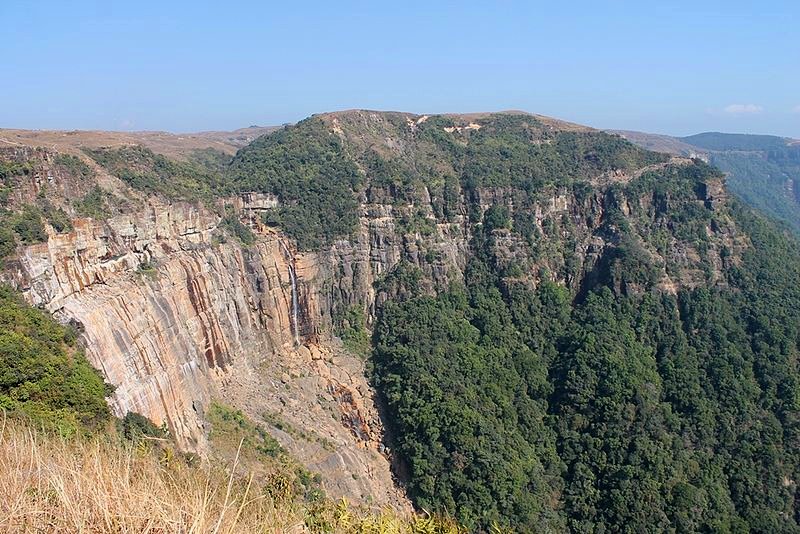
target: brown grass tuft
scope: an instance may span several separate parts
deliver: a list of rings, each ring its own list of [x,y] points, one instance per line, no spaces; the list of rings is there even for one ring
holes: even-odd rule
[[[271,498],[269,488],[258,487],[253,478],[236,472],[236,460],[228,472],[223,466],[192,467],[164,452],[156,453],[148,447],[121,445],[110,439],[90,439],[64,438],[39,432],[24,424],[0,416],[0,532],[180,533],[278,533],[323,532],[372,533],[462,533],[451,521],[425,516],[402,518],[389,510],[378,513],[355,509],[343,501],[336,503],[329,501],[312,503],[276,501]]]

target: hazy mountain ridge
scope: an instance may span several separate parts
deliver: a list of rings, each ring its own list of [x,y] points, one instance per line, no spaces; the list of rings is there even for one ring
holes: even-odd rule
[[[715,132],[706,132],[690,136],[679,138],[680,140],[693,146],[711,151],[765,151],[783,149],[797,141],[791,139],[768,135],[744,134],[734,134]]]

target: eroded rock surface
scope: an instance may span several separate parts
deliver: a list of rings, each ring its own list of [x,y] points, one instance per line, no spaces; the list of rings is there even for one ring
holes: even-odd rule
[[[32,303],[45,307],[63,321],[78,325],[90,360],[116,388],[110,402],[117,416],[135,410],[159,424],[165,423],[184,448],[203,452],[207,446],[203,414],[211,398],[221,398],[267,425],[299,459],[325,476],[327,489],[335,495],[406,507],[404,497],[394,488],[387,455],[383,453],[381,424],[364,373],[363,362],[340,348],[331,348],[331,338],[323,327],[330,324],[328,307],[317,298],[325,281],[318,257],[297,255],[284,237],[260,226],[256,245],[245,248],[235,241],[219,242],[218,216],[210,211],[187,204],[150,201],[140,214],[115,216],[106,221],[78,220],[73,231],[63,234],[50,233],[48,242],[25,248],[6,275]],[[254,194],[236,201],[245,221],[249,210],[261,208],[270,201]],[[298,325],[293,325],[290,265],[297,268]],[[286,419],[294,433],[279,429],[270,415]]]

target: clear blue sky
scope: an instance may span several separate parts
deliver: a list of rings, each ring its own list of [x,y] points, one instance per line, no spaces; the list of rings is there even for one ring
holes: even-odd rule
[[[2,43],[0,91],[0,127],[64,129],[154,129],[190,131],[292,122],[316,112],[350,108],[390,109],[424,113],[522,109],[604,128],[625,128],[681,135],[709,130],[780,134],[800,138],[800,0],[657,1],[439,2],[434,1],[314,2],[125,0],[0,0]]]

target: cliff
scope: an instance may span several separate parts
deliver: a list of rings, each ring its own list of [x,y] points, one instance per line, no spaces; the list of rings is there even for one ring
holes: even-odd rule
[[[135,410],[159,424],[163,423],[185,448],[202,452],[206,447],[202,412],[213,397],[228,398],[260,420],[285,419],[297,432],[278,431],[285,445],[312,468],[330,474],[328,490],[358,498],[370,495],[379,502],[396,499],[386,458],[381,453],[381,427],[363,371],[363,362],[320,339],[321,326],[327,323],[313,287],[321,281],[314,257],[296,257],[283,237],[265,230],[254,247],[245,249],[236,242],[214,242],[220,218],[212,212],[189,204],[166,204],[152,199],[141,213],[116,216],[104,221],[77,219],[73,231],[61,235],[50,230],[48,242],[24,248],[7,274],[30,302],[47,308],[60,320],[74,324],[81,330],[89,359],[116,388],[110,402],[117,416]],[[251,197],[238,205],[245,213],[265,200]],[[296,296],[299,321],[295,327],[293,302]],[[293,286],[290,273],[297,269],[297,283]]]
[[[213,397],[223,399],[261,423],[313,471],[322,472],[328,491],[366,502],[408,506],[395,486],[375,393],[366,379],[364,359],[346,350],[335,335],[346,311],[357,308],[371,325],[382,304],[399,290],[390,283],[398,265],[409,265],[420,273],[415,283],[430,293],[462,279],[475,230],[487,225],[486,213],[503,207],[510,222],[493,229],[492,251],[508,279],[536,287],[545,277],[578,292],[602,269],[608,269],[626,235],[656,267],[657,286],[668,292],[708,283],[722,283],[721,268],[734,262],[747,244],[725,217],[725,191],[718,175],[685,196],[626,188],[644,176],[692,166],[691,160],[657,158],[608,136],[559,121],[515,114],[433,117],[355,111],[314,118],[312,135],[335,140],[337,153],[361,181],[353,193],[356,202],[352,229],[311,250],[299,251],[299,238],[265,221],[272,212],[304,203],[268,186],[236,195],[221,195],[211,207],[137,192],[81,155],[97,174],[82,180],[54,168],[51,155],[37,158],[38,174],[49,176],[45,195],[70,213],[74,227],[59,234],[48,224],[46,242],[23,247],[7,262],[3,277],[21,290],[29,301],[79,329],[90,360],[116,388],[109,401],[117,416],[134,410],[167,427],[185,449],[207,452],[204,411]],[[502,136],[523,128],[530,144],[563,158],[584,149],[572,167],[557,162],[519,170],[523,175],[543,180],[526,186],[500,181],[459,181],[465,150],[497,161],[483,134]],[[119,194],[114,213],[102,218],[79,217],[69,200],[71,190],[88,191],[94,181]],[[714,214],[701,228],[709,240],[703,245],[669,234],[666,213],[690,205]],[[222,215],[226,208],[256,235],[249,247],[228,236]],[[34,201],[43,192],[42,179],[16,183],[20,204]],[[601,143],[614,145],[614,160],[599,163]],[[643,290],[636,282],[619,277],[621,291]],[[244,162],[260,148],[256,142],[237,156]],[[248,178],[258,173],[233,163]],[[661,231],[662,241],[650,239]]]

